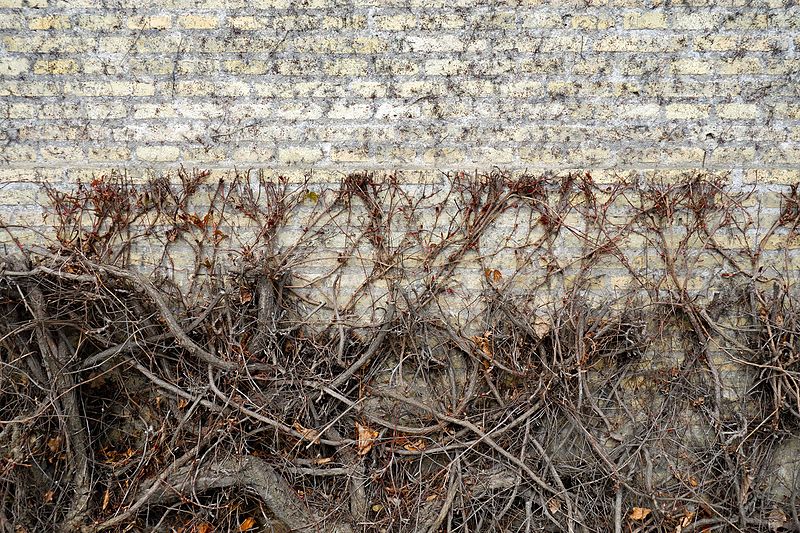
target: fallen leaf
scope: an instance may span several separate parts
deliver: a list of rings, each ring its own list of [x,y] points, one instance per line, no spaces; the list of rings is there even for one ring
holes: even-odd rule
[[[52,453],[56,453],[60,450],[62,442],[62,435],[57,436],[49,439],[47,443],[48,447]]]
[[[202,522],[197,528],[197,533],[211,533],[213,530],[213,526],[206,522]]]
[[[551,498],[548,502],[548,508],[551,513],[555,513],[561,510],[561,502],[559,499],[555,498]]]
[[[770,531],[776,531],[784,526],[788,521],[788,517],[782,509],[776,507],[771,510],[768,515],[768,526]]]
[[[49,490],[44,493],[43,498],[44,503],[48,503],[52,502],[54,496],[54,492],[53,490]]]
[[[253,298],[252,292],[251,292],[247,289],[243,287],[241,288],[240,289],[240,300],[241,304],[246,304],[252,301],[252,296]]]
[[[255,518],[251,517],[248,517],[240,524],[239,529],[240,532],[248,531],[250,529],[254,526],[256,522]]]
[[[502,274],[499,270],[495,269],[485,269],[484,274],[487,279],[496,283],[502,280]]]
[[[357,438],[357,451],[358,455],[365,455],[371,450],[378,436],[378,432],[373,430],[367,426],[356,422]]]
[[[110,490],[107,488],[104,493],[102,504],[102,510],[106,510],[110,501]]]
[[[435,494],[433,494],[426,497],[426,502],[428,502],[436,500],[439,497]]]
[[[305,195],[304,200],[307,200],[312,203],[316,203],[319,199],[319,194],[315,192],[311,191],[307,191]]]
[[[651,509],[638,507],[633,507],[630,517],[631,520],[643,520],[651,513]]]
[[[321,457],[323,458],[318,458],[313,462],[318,465],[322,465],[330,463],[334,459],[331,457]]]
[[[320,444],[320,435],[317,431],[312,429],[306,428],[297,422],[294,422],[293,426],[295,430],[301,434],[303,439],[307,440],[314,444]]]
[[[214,230],[213,235],[214,244],[218,244],[223,240],[229,237],[228,236],[228,235],[219,230]]]
[[[683,518],[682,519],[681,523],[681,527],[686,527],[691,523],[695,516],[695,513],[690,511],[686,511]]]
[[[380,512],[382,509],[383,511],[383,506],[380,504],[376,504],[371,507],[373,512]]]
[[[490,360],[493,356],[493,352],[491,348],[490,342],[491,332],[487,332],[482,336],[474,336],[470,338],[481,350]]]
[[[542,319],[537,317],[534,322],[533,329],[536,334],[540,339],[545,337],[549,333],[550,329],[550,325],[546,321]]]
[[[404,445],[404,449],[411,451],[420,451],[425,449],[426,445],[425,441],[421,439],[416,440],[416,441],[408,443]]]

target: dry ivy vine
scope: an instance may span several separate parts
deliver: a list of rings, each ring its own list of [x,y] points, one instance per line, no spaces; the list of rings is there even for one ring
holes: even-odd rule
[[[797,186],[790,189],[767,226],[755,192],[730,190],[722,177],[692,175],[670,183],[627,181],[597,184],[588,173],[564,176],[450,175],[433,185],[408,187],[397,176],[349,175],[335,188],[241,173],[222,181],[205,172],[179,172],[177,179],[159,178],[140,185],[115,174],[67,190],[49,189],[53,245],[33,248],[11,237],[0,275],[0,448],[0,529],[4,531],[230,531],[243,530],[350,531],[798,531],[798,464],[778,464],[800,437],[800,335],[791,243],[800,220]]]

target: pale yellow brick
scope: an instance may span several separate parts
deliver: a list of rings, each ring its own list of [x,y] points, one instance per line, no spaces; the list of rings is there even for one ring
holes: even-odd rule
[[[436,53],[459,52],[465,50],[465,44],[460,38],[454,35],[445,34],[443,35],[429,37],[427,36],[410,36],[406,37],[405,42],[411,52],[430,53]]]
[[[194,161],[207,163],[210,162],[220,162],[228,159],[227,152],[227,148],[224,146],[216,146],[210,147],[203,145],[193,145],[184,148],[181,152],[181,158],[186,161]]]
[[[758,118],[760,116],[760,112],[758,106],[754,104],[733,103],[731,104],[721,104],[716,106],[716,110],[717,116],[724,119],[737,120],[749,120]]]
[[[654,119],[661,113],[661,107],[657,104],[626,104],[624,105],[619,105],[614,107],[614,113],[624,119]]]
[[[544,93],[544,86],[542,82],[538,81],[531,81],[517,81],[500,84],[499,89],[501,96],[521,98],[532,98],[542,96]]]
[[[78,15],[77,22],[78,27],[91,31],[95,31],[99,32],[120,29],[122,26],[122,21],[119,16],[111,14],[87,14],[83,15]]]
[[[461,148],[451,147],[440,147],[426,150],[423,155],[423,162],[430,164],[457,164],[462,163],[465,157],[465,153]]]
[[[235,74],[254,75],[260,75],[266,73],[268,69],[268,65],[266,61],[253,59],[246,61],[236,59],[238,60],[227,60],[222,62],[222,65],[225,71]]]
[[[421,98],[433,96],[442,96],[448,91],[447,84],[443,82],[425,81],[414,80],[400,83],[395,87],[396,95],[401,98]]]
[[[335,102],[327,114],[328,118],[339,120],[362,120],[369,119],[373,114],[373,105],[368,103],[353,103]]]
[[[29,19],[28,27],[32,30],[52,30],[67,29],[71,27],[69,17],[66,15],[49,15],[51,16],[36,17]]]
[[[748,58],[724,59],[716,62],[714,70],[719,74],[724,75],[735,75],[752,74],[754,75],[762,73],[764,69],[760,59],[755,57],[746,57]]]
[[[23,8],[23,0],[0,0],[0,8],[8,9],[19,8]]]
[[[359,54],[375,54],[382,53],[389,49],[389,41],[382,38],[373,36],[367,37],[362,37],[353,38],[352,45],[352,52]]]
[[[728,165],[736,163],[741,164],[753,161],[756,155],[754,147],[718,147],[712,151],[709,163],[713,165]]]
[[[278,150],[278,161],[283,164],[290,165],[307,164],[314,163],[321,160],[323,156],[321,148],[298,146],[281,148]]]
[[[76,82],[70,81],[64,84],[64,93],[68,95],[83,96],[93,96],[97,97],[108,96],[152,96],[155,92],[155,88],[154,83],[122,81],[94,81]]]
[[[125,161],[130,159],[130,150],[124,146],[92,146],[87,149],[87,158],[91,161]]]
[[[682,30],[708,30],[713,29],[720,24],[720,17],[716,13],[705,11],[699,11],[692,13],[682,13],[673,15],[672,28]]]
[[[749,169],[744,173],[743,180],[744,184],[792,184],[800,182],[800,170],[794,169],[771,168],[765,169]]]
[[[37,117],[39,106],[30,103],[16,102],[4,102],[0,107],[0,116],[8,119],[29,118]]]
[[[628,29],[662,29],[667,27],[666,15],[660,11],[651,11],[645,12],[626,13],[623,18],[623,28]]]
[[[253,145],[238,146],[234,151],[233,156],[234,161],[255,162],[267,162],[272,161],[275,155],[275,150],[271,147],[255,144]]]
[[[145,30],[161,30],[170,28],[172,25],[172,19],[171,15],[154,15],[150,16],[130,16],[127,21],[127,27],[130,29]]]
[[[738,49],[741,45],[741,37],[736,35],[718,34],[710,34],[696,37],[693,41],[693,49],[700,51],[729,51]]]
[[[0,57],[0,76],[18,76],[23,73],[28,71],[29,67],[29,63],[27,59],[23,58],[7,57]]]
[[[515,154],[513,148],[503,148],[482,147],[473,149],[471,156],[472,164],[508,165],[514,161]]]
[[[331,151],[330,157],[333,162],[344,162],[351,163],[372,161],[372,158],[367,147],[334,147]]]
[[[673,120],[690,120],[707,118],[709,114],[709,105],[704,105],[680,103],[676,104],[668,104],[665,110],[666,118]]]
[[[674,60],[671,65],[671,69],[674,74],[685,75],[703,75],[710,74],[713,70],[711,63],[708,60],[691,58]]]
[[[365,76],[368,71],[368,62],[362,59],[348,58],[327,61],[324,66],[325,73],[330,76]]]
[[[348,84],[347,88],[352,95],[364,98],[384,98],[388,92],[388,88],[385,83],[377,81],[353,81]]]
[[[232,28],[240,30],[257,30],[265,27],[263,19],[252,16],[237,16],[228,18],[228,23]]]
[[[42,146],[39,151],[41,158],[46,161],[56,161],[61,162],[81,160],[84,158],[83,152],[80,147],[72,145],[49,145],[45,146]]]
[[[20,14],[16,13],[3,13],[0,17],[0,29],[21,30],[27,27],[26,21],[24,17]]]
[[[61,90],[59,85],[55,83],[47,81],[28,82],[13,80],[0,84],[0,96],[42,97],[43,96],[56,96],[61,94]]]
[[[136,148],[136,155],[139,160],[150,162],[163,162],[176,161],[180,155],[180,150],[177,146],[163,145],[155,145],[151,146],[140,146]]]
[[[404,31],[414,28],[417,24],[417,20],[415,15],[411,13],[401,13],[399,14],[373,16],[373,24],[376,29],[387,31]]]
[[[726,17],[723,23],[723,28],[730,30],[760,30],[767,29],[769,24],[769,15],[766,13],[752,12],[737,12]]]
[[[189,14],[178,16],[177,23],[180,27],[188,29],[196,29],[205,30],[217,28],[219,24],[219,16],[212,14]]]
[[[79,64],[73,59],[57,59],[53,60],[37,60],[34,66],[34,74],[51,74],[56,75],[73,74],[79,71]]]
[[[252,6],[259,9],[286,9],[292,5],[292,0],[252,0]]]
[[[367,17],[363,15],[329,16],[323,16],[322,25],[323,29],[350,30],[356,30],[365,29],[367,26]]]
[[[394,58],[377,58],[375,64],[375,71],[379,74],[384,74],[410,76],[418,74],[420,70],[420,62],[413,60]]]
[[[600,52],[637,52],[641,53],[652,52],[674,52],[684,47],[686,43],[686,38],[678,35],[661,36],[643,35],[613,35],[597,39],[594,44],[594,50]]]
[[[289,102],[279,106],[275,112],[276,117],[287,120],[313,120],[321,118],[324,112],[323,107],[316,103]]]
[[[494,12],[487,15],[481,15],[473,22],[473,26],[479,29],[496,30],[508,30],[514,28],[516,25],[516,14],[512,11],[505,11],[503,12]]]
[[[438,30],[436,31],[459,29],[466,27],[468,22],[465,16],[461,13],[456,13],[440,12],[434,15],[427,15],[423,14],[419,16],[418,23],[418,28],[425,30]]]
[[[545,29],[564,28],[564,22],[561,14],[556,12],[550,12],[538,9],[531,13],[525,13],[522,19],[522,28],[540,28]]]
[[[695,168],[703,164],[706,157],[706,153],[704,149],[699,147],[682,147],[668,148],[660,151],[660,160],[661,164],[671,166]]]
[[[401,164],[409,164],[414,162],[416,158],[416,149],[414,148],[402,146],[380,146],[375,148],[374,153],[375,160],[382,163]]]
[[[547,92],[552,95],[557,96],[568,96],[573,95],[577,93],[577,88],[575,83],[568,81],[552,81],[547,84]]]
[[[37,153],[34,147],[15,144],[10,144],[0,143],[0,161],[15,162],[26,162],[35,161],[37,157]]]
[[[449,76],[463,74],[467,71],[469,65],[467,62],[457,59],[449,58],[447,59],[434,59],[426,60],[424,64],[425,72],[428,75],[434,75]]]
[[[582,30],[604,30],[614,26],[614,22],[613,18],[605,16],[585,15],[573,15],[570,20],[570,25],[573,29]]]

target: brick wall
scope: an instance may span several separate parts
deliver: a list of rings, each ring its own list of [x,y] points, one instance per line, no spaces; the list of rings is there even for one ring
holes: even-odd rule
[[[3,180],[80,176],[106,168],[157,169],[180,165],[205,168],[262,167],[281,170],[414,169],[514,168],[519,169],[677,169],[694,168],[733,169],[752,178],[754,170],[795,172],[800,161],[797,45],[800,11],[791,1],[693,0],[678,2],[612,0],[554,1],[284,0],[0,0],[0,161]]]

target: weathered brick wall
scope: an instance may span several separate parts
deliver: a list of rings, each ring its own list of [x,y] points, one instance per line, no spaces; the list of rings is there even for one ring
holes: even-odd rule
[[[80,176],[106,168],[259,167],[282,170],[413,169],[516,168],[683,169],[700,167],[772,174],[773,169],[794,171],[800,162],[797,46],[800,10],[791,0],[691,0],[675,2],[615,0],[553,1],[287,0],[1,0],[0,5],[0,95],[2,180]]]

